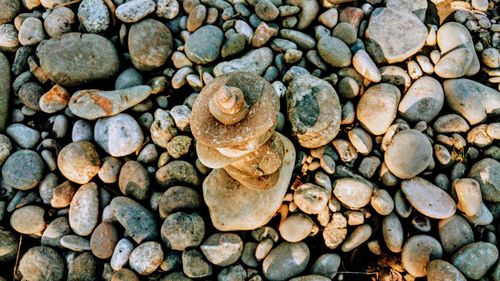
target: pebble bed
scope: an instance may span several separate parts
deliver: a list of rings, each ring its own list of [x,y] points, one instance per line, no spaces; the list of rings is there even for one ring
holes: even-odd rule
[[[500,202],[500,0],[126,0],[0,0],[0,280],[55,281],[211,280],[228,281],[290,280],[295,281],[361,280],[400,281],[425,280],[434,281],[500,281],[500,267],[498,246]],[[207,168],[226,159],[198,157],[201,141],[193,136],[190,124],[203,128],[194,109],[200,92],[222,78],[239,72],[250,84],[260,82],[279,104],[279,114],[245,129],[242,138],[269,123],[296,152],[283,158],[294,174],[279,183],[284,189],[234,191],[221,181],[204,180],[218,170]]]

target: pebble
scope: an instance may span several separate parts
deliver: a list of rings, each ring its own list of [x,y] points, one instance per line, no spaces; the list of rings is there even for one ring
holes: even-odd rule
[[[157,20],[151,19],[146,19],[132,25],[130,28],[128,35],[128,47],[133,65],[140,71],[151,71],[162,67],[167,61],[172,53],[173,41],[169,28],[163,23]]]
[[[386,61],[390,63],[402,62],[416,53],[424,46],[428,33],[426,27],[418,17],[410,13],[400,12],[390,8],[377,8],[371,14],[368,26],[365,32],[367,40],[367,50],[371,55],[375,62],[380,63]],[[406,28],[401,28],[403,26]]]
[[[132,270],[124,268],[117,271],[112,274],[111,281],[126,281],[124,280],[131,281],[139,281],[139,279],[136,274]]]
[[[451,264],[443,260],[437,259],[429,262],[426,268],[427,274],[427,281],[453,280],[460,281],[465,281],[467,280],[458,269]]]
[[[156,5],[154,1],[150,0],[132,0],[118,6],[115,13],[116,17],[123,22],[128,23],[133,23],[137,22],[155,11]]]
[[[404,234],[402,225],[400,220],[396,214],[393,212],[385,217],[382,222],[382,233],[384,241],[387,247],[391,252],[396,253],[401,252],[403,244],[404,238]]]
[[[339,99],[335,91],[331,85],[320,79],[310,75],[305,75],[294,78],[288,87],[286,93],[288,119],[290,123],[292,136],[294,136],[303,147],[312,148],[316,148],[324,145],[332,141],[338,133],[340,128],[341,109]],[[310,90],[313,87],[314,91]]]
[[[125,195],[133,198],[140,201],[147,199],[150,191],[150,180],[147,171],[139,162],[135,161],[127,161],[121,168],[118,180],[119,187],[121,192]]]
[[[16,256],[18,249],[18,239],[16,235],[12,232],[7,230],[0,229],[0,262],[4,263],[7,262],[13,261],[16,257]]]
[[[94,145],[87,141],[76,141],[78,142],[73,142],[64,147],[59,153],[57,160],[57,165],[61,173],[68,179],[79,184],[84,184],[89,182],[99,171],[101,164],[99,156]]]
[[[305,184],[301,185],[295,190],[294,197],[294,202],[300,210],[307,214],[317,214],[321,212],[326,206],[328,202],[330,191],[320,186],[310,183]]]
[[[480,185],[479,182],[473,179],[464,178],[453,181],[453,187],[452,187],[455,192],[457,199],[457,208],[461,211],[467,216],[473,216],[477,214],[481,209],[481,205],[482,201]]]
[[[389,215],[392,212],[394,208],[394,202],[390,194],[384,189],[375,189],[373,192],[371,199],[371,205],[374,210],[379,214],[385,216]]]
[[[46,92],[40,97],[39,102],[39,106],[40,110],[46,113],[54,113],[61,110],[65,109],[68,104],[70,99],[70,95],[68,91],[62,87],[56,84],[50,90]]]
[[[297,243],[282,242],[267,255],[262,264],[263,272],[266,278],[273,280],[286,280],[303,272],[307,266],[310,256],[310,251],[307,245],[303,242]]]
[[[399,105],[398,110],[402,117],[411,122],[425,121],[429,122],[435,118],[438,115],[442,108],[444,103],[444,92],[440,83],[435,79],[429,76],[423,76],[414,82],[404,96]]]
[[[16,232],[28,235],[41,236],[43,231],[46,227],[46,223],[44,218],[45,210],[38,206],[30,205],[18,209],[13,212],[10,218],[10,225]]]
[[[455,214],[456,209],[456,205],[452,197],[440,188],[425,180],[419,177],[415,177],[409,180],[406,180],[401,183],[401,188],[406,198],[414,208],[424,215],[436,219],[443,219],[448,218]]]
[[[191,146],[192,140],[190,137],[186,136],[176,136],[167,144],[166,148],[170,156],[171,156],[175,159],[177,159],[188,153]]]
[[[34,45],[39,43],[45,38],[45,34],[43,28],[43,24],[41,20],[33,17],[30,17],[24,20],[19,31],[18,37],[19,41],[23,46]]]
[[[213,272],[212,266],[204,260],[202,253],[196,249],[191,249],[183,252],[182,255],[182,262],[183,270],[184,274],[191,278],[201,278],[211,276]]]
[[[75,192],[76,192],[76,188],[68,181],[66,181],[56,187],[54,191],[53,190],[53,195],[50,203],[52,207],[57,208],[65,208],[69,206],[72,198],[73,197]]]
[[[328,28],[332,28],[337,24],[338,20],[338,10],[335,8],[330,8],[321,14],[318,19],[319,22]]]
[[[432,160],[433,150],[432,146],[425,135],[414,129],[406,129],[395,134],[386,150],[384,157],[384,162],[392,174],[402,179],[410,179],[421,173],[423,171],[429,166]]]
[[[279,231],[281,236],[285,241],[292,242],[299,242],[303,240],[311,234],[315,224],[312,219],[308,216],[304,214],[298,213],[299,214],[294,214],[288,217],[280,223],[279,227]]]
[[[0,51],[7,51],[12,52],[16,50],[19,46],[18,33],[14,25],[12,24],[0,24]]]
[[[103,0],[83,0],[78,8],[78,18],[80,22],[85,28],[87,32],[92,33],[100,33],[106,31],[110,23],[110,16],[106,5]]]
[[[131,254],[134,248],[134,245],[126,238],[121,238],[116,244],[112,253],[111,259],[110,261],[110,265],[113,270],[118,271],[128,262],[130,254]]]
[[[159,200],[159,206],[158,206],[160,217],[165,218],[171,214],[178,211],[187,211],[194,210],[198,209],[201,205],[201,199],[199,194],[193,189],[189,187],[183,186],[174,186],[167,189],[161,196]]]
[[[379,70],[376,65],[365,50],[358,50],[355,54],[352,62],[355,69],[359,73],[367,79],[373,82],[380,82],[382,78]]]
[[[359,246],[365,242],[371,237],[372,233],[372,228],[371,226],[367,224],[363,224],[363,225],[358,226],[351,234],[343,243],[341,247],[342,252],[347,252],[351,251]]]
[[[197,64],[206,64],[212,62],[217,59],[220,53],[223,44],[224,36],[223,32],[217,27],[212,25],[205,25],[197,30],[189,36],[188,40],[185,45],[185,52],[188,58],[193,62]]]
[[[117,157],[125,156],[133,153],[139,150],[142,145],[144,140],[144,136],[140,126],[134,118],[127,114],[122,113],[114,116],[99,119],[96,123],[94,129],[94,137],[99,146],[112,156]]]
[[[104,222],[102,222],[95,228],[91,236],[90,241],[90,248],[93,255],[101,259],[107,259],[112,257],[115,246],[118,240],[118,234],[116,228],[111,224]]]
[[[69,33],[41,42],[36,49],[36,54],[40,61],[40,66],[42,70],[51,80],[60,85],[71,87],[80,85],[85,83],[109,79],[118,73],[119,67],[119,60],[117,51],[111,41],[99,35],[93,34]]]
[[[28,249],[27,251],[21,258],[19,262],[18,270],[23,278],[28,278],[31,280],[49,280],[60,281],[64,280],[65,268],[64,261],[60,255],[52,248],[45,246],[38,246]]]
[[[45,246],[58,247],[62,247],[60,243],[60,238],[71,233],[71,229],[67,217],[63,216],[64,217],[59,217],[50,222],[45,229],[41,238],[41,244]]]
[[[251,72],[258,75],[262,75],[267,68],[272,64],[273,60],[273,53],[270,48],[266,47],[262,47],[248,52],[244,55],[239,58],[234,59],[230,61],[225,61],[217,64],[213,71],[216,76],[220,76],[229,73],[242,71]]]
[[[363,207],[370,203],[371,195],[372,197],[373,188],[369,185],[362,181],[352,178],[342,178],[336,180],[333,185],[333,193],[338,200],[351,209],[358,209]]]
[[[85,119],[92,120],[104,117],[112,116],[122,112],[138,104],[146,99],[151,94],[151,88],[148,86],[136,86],[130,88],[111,91],[91,90],[81,90],[72,95],[69,103],[69,107],[74,115],[78,116]]]
[[[396,117],[397,111],[397,107],[401,97],[399,89],[393,85],[385,83],[381,83],[367,89],[359,101],[356,111],[356,115],[362,126],[374,135],[381,135],[385,133]]]
[[[158,0],[156,3],[156,15],[159,17],[171,20],[172,19],[173,19],[179,14],[180,8],[179,2],[176,0]]]
[[[90,235],[93,231],[97,224],[99,215],[99,199],[98,188],[95,183],[89,183],[82,186],[77,190],[72,199],[69,210],[69,223],[73,231],[77,234],[83,236]]]
[[[490,268],[492,268],[497,261],[498,257],[498,251],[497,247],[493,244],[488,243],[484,242],[476,242],[467,245],[461,248],[453,255],[451,259],[451,263],[459,270],[463,273],[465,277],[475,280],[479,280],[487,273]]]
[[[58,37],[63,34],[71,32],[71,26],[75,21],[75,15],[73,11],[67,7],[59,7],[54,9],[48,14],[43,23],[46,33],[51,37]]]
[[[68,281],[92,281],[96,274],[96,269],[97,265],[95,260],[91,253],[85,252],[73,259],[73,261],[68,264]]]
[[[183,185],[194,186],[196,187],[200,185],[200,180],[193,165],[192,164],[182,160],[175,160],[170,162],[156,171],[155,177],[158,184],[163,187],[169,187],[177,185]]]
[[[427,275],[426,269],[427,265],[431,259],[437,259],[441,258],[443,251],[439,241],[432,237],[427,235],[414,235],[406,241],[402,250],[401,256],[402,264],[405,270],[413,276],[418,277],[423,277]]]
[[[207,259],[209,261],[213,264],[219,266],[228,266],[234,263],[239,259],[242,254],[243,248],[243,242],[240,237],[236,234],[232,233],[214,233],[205,240],[200,246],[201,251]]]
[[[129,263],[131,268],[135,271],[141,275],[148,275],[154,272],[160,265],[163,260],[164,256],[160,243],[152,241],[148,241],[141,244],[134,249],[131,253],[129,259]]]
[[[326,277],[331,279],[335,277],[339,268],[341,264],[341,259],[339,255],[334,253],[326,253],[328,254],[323,254],[317,258],[317,259],[312,265],[310,269],[310,273]]]
[[[346,67],[350,65],[352,56],[351,52],[348,46],[341,40],[337,38],[325,36],[318,41],[317,48],[318,52],[322,59],[330,65],[334,67]]]
[[[83,237],[76,235],[66,235],[62,237],[61,236],[60,242],[61,246],[66,249],[76,252],[80,252],[89,251],[90,249],[89,240]]]
[[[21,7],[20,1],[1,0],[3,1],[0,1],[0,9],[3,11],[1,16],[0,17],[0,24],[3,24],[11,21],[19,14]]]
[[[182,212],[178,212],[168,216],[163,223],[161,230],[161,236],[166,246],[171,249],[181,251],[190,247],[195,247],[200,245],[205,235],[205,224],[201,216],[195,213],[193,214],[187,214]]]
[[[255,7],[255,12],[256,14],[261,20],[266,21],[272,21],[276,19],[279,15],[279,9],[269,0],[260,0]]]
[[[335,26],[332,31],[332,36],[340,39],[346,43],[347,45],[351,45],[355,43],[357,38],[357,32],[356,28],[353,23],[345,22],[341,22],[336,25]]]
[[[108,213],[110,217],[108,222],[115,220],[124,228],[127,233],[136,243],[140,243],[144,240],[151,240],[158,237],[158,232],[155,218],[151,212],[142,205],[131,199],[123,196],[118,196],[113,198],[110,204],[105,208],[104,213]]]
[[[316,44],[314,38],[307,34],[303,32],[295,30],[289,29],[281,29],[279,33],[281,37],[282,37],[291,41],[295,43],[301,48],[305,50],[310,50],[315,48]]]
[[[459,115],[451,113],[451,114],[442,115],[435,120],[433,124],[433,128],[435,129],[437,133],[464,133],[470,131],[470,126],[464,118]]]
[[[43,177],[44,165],[43,161],[39,154],[30,150],[19,150],[10,155],[2,166],[2,180],[4,185],[20,190],[29,190],[34,188],[39,184]]]
[[[23,124],[18,123],[14,123],[6,128],[6,134],[18,145],[23,148],[28,149],[34,148],[36,144],[40,141],[40,133],[34,129],[31,128]]]
[[[491,158],[484,158],[476,163],[472,166],[469,172],[468,177],[472,178],[478,181],[480,185],[482,198],[484,200],[494,202],[500,202],[500,175],[499,171],[500,167],[500,162]]]
[[[445,253],[453,253],[462,247],[473,242],[474,242],[474,235],[471,227],[467,221],[461,216],[456,214],[449,218],[440,220],[438,226],[439,236],[443,249]]]
[[[6,56],[2,53],[0,53],[0,130],[4,130],[6,126],[7,117],[9,110],[10,90],[11,86],[11,82],[10,65],[8,60]],[[2,27],[0,24],[0,50],[2,49],[1,38],[2,37],[1,32]]]

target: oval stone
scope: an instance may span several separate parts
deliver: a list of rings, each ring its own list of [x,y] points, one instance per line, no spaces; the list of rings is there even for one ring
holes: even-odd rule
[[[75,194],[72,199],[69,210],[69,223],[73,231],[80,236],[86,236],[91,234],[97,224],[99,215],[99,203],[98,188],[95,183],[89,183],[80,187]]]

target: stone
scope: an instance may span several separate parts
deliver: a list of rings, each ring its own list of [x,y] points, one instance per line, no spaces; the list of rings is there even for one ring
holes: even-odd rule
[[[163,223],[161,230],[161,236],[166,246],[171,249],[179,251],[182,251],[187,248],[200,245],[205,235],[205,225],[201,216],[196,213],[192,214],[187,214],[182,212],[178,212],[168,216]]]
[[[332,36],[340,39],[346,43],[347,45],[351,45],[355,43],[357,38],[357,27],[353,24],[349,22],[340,22],[333,28],[332,32]]]
[[[151,88],[148,86],[137,86],[129,88],[111,91],[91,90],[81,90],[72,95],[69,103],[69,107],[72,113],[84,119],[93,120],[103,117],[113,116],[122,112],[138,104],[147,98],[151,92]]]
[[[267,255],[262,264],[263,272],[266,278],[273,280],[286,280],[303,272],[308,264],[310,253],[308,246],[304,242],[296,243],[282,242]]]
[[[316,42],[314,38],[307,34],[303,32],[291,29],[281,29],[279,33],[282,38],[289,40],[296,44],[299,48],[306,50],[310,50],[315,48],[316,44]],[[342,56],[340,57],[344,57],[345,51],[343,49]]]
[[[44,27],[47,34],[51,37],[58,37],[63,34],[71,32],[71,25],[74,24],[76,18],[74,12],[70,8],[66,7],[59,7],[54,9],[53,9],[51,13],[45,18],[44,23]]]
[[[85,0],[80,3],[78,10],[78,18],[80,22],[85,28],[87,32],[92,33],[100,33],[106,31],[110,23],[110,17],[108,9],[106,5],[103,0]]]
[[[158,184],[163,187],[169,187],[177,185],[185,185],[192,186],[196,187],[200,185],[200,180],[194,167],[191,163],[181,160],[175,160],[170,162],[156,171],[155,177]]]
[[[426,267],[431,259],[437,259],[441,258],[442,254],[442,248],[438,241],[432,237],[427,235],[414,235],[407,240],[404,245],[401,255],[402,264],[405,270],[413,276],[418,277],[423,277],[427,275]]]
[[[75,192],[76,192],[76,187],[68,181],[66,181],[61,184],[55,188],[50,204],[52,207],[57,208],[65,208],[69,206],[72,198],[73,197]]]
[[[189,37],[185,45],[185,52],[189,59],[195,63],[200,64],[206,64],[216,60],[220,53],[223,44],[224,36],[223,32],[217,27],[212,25],[205,25],[198,29],[192,34]]]
[[[34,188],[39,184],[43,177],[44,166],[43,161],[39,154],[30,150],[19,150],[10,155],[2,166],[2,180],[5,185],[20,190],[29,190]]]
[[[169,142],[172,138],[176,136],[178,132],[174,121],[168,112],[161,109],[157,109],[154,114],[154,119],[151,125],[150,130],[150,134],[152,139],[155,144],[163,148],[167,148]]]
[[[34,148],[36,144],[40,141],[40,133],[36,130],[29,127],[23,124],[17,123],[9,125],[6,129],[6,133],[9,137],[13,139],[14,142],[22,148],[26,149],[30,149]]]
[[[68,274],[67,281],[91,281],[95,279],[97,265],[95,260],[91,253],[85,252],[73,259],[68,265]]]
[[[122,167],[120,171],[118,182],[120,190],[124,195],[128,196],[140,201],[147,199],[150,191],[150,181],[149,176],[146,169],[139,162],[135,161],[127,161]]]
[[[427,9],[428,5],[426,0],[421,0],[409,2],[402,0],[390,0],[386,2],[386,6],[399,11],[404,12],[409,12],[414,14],[423,22],[424,22]]]
[[[335,181],[333,185],[333,193],[338,200],[351,209],[358,209],[363,207],[370,203],[371,195],[372,197],[373,187],[360,180],[353,178],[340,178]]]
[[[385,83],[381,83],[367,89],[359,101],[356,111],[356,115],[362,126],[374,135],[381,135],[385,133],[396,117],[398,104],[400,100],[401,96],[399,89],[393,85]]]
[[[318,78],[308,75],[295,77],[288,87],[286,93],[288,119],[291,125],[292,136],[298,139],[301,146],[308,148],[316,148],[325,145],[334,139],[338,133],[340,128],[341,107],[339,99],[333,87],[328,83]]]
[[[348,46],[341,40],[337,38],[333,37],[325,36],[318,41],[317,48],[319,54],[323,60],[333,67],[346,67],[350,65],[352,56],[351,52]]]
[[[156,222],[154,215],[146,208],[132,199],[123,196],[119,196],[114,198],[107,207],[110,218],[115,220],[122,225],[127,233],[136,243],[140,243],[144,240],[149,240],[157,238],[158,234]]]
[[[317,214],[321,212],[327,205],[330,195],[330,191],[320,186],[310,183],[306,183],[298,186],[294,193],[294,202],[300,210],[307,214]]]
[[[99,35],[93,34],[68,33],[56,38],[43,41],[38,46],[36,50],[36,54],[40,61],[40,65],[42,69],[51,80],[62,86],[72,87],[91,82],[109,79],[118,73],[119,67],[119,60],[117,51],[111,41]]]
[[[43,88],[38,83],[34,82],[29,82],[24,84],[19,88],[18,95],[21,102],[27,107],[35,111],[39,111],[40,110],[39,105],[39,101],[43,93]]]
[[[429,141],[425,135],[414,129],[406,129],[395,134],[386,150],[384,157],[384,162],[392,174],[402,179],[409,179],[414,177],[426,169],[432,161],[433,149]]]
[[[279,11],[277,7],[274,5],[272,1],[268,0],[261,0],[257,2],[257,5],[255,5],[255,12],[258,18],[259,17],[261,20],[266,21],[272,21],[276,19],[279,15]]]
[[[382,222],[382,233],[384,241],[387,247],[391,252],[396,253],[401,252],[403,244],[404,238],[404,234],[402,225],[400,220],[398,216],[393,212],[385,217]]]
[[[284,157],[282,161],[282,166],[279,172],[279,179],[272,189],[260,190],[255,190],[245,187],[227,175],[225,171],[221,169],[217,169],[210,173],[203,183],[203,197],[209,209],[211,219],[214,227],[221,231],[244,230],[251,230],[264,225],[270,221],[280,206],[289,184],[290,176],[295,160],[295,150],[292,143],[284,137],[280,136],[283,142],[284,148]]]
[[[65,270],[64,261],[60,255],[52,248],[45,246],[39,246],[28,249],[27,252],[22,257],[19,262],[18,270],[23,278],[28,278],[31,280],[47,280],[62,281],[65,274]]]
[[[419,177],[415,177],[409,180],[406,180],[401,183],[401,188],[406,198],[415,209],[427,217],[437,219],[443,219],[448,218],[455,214],[456,209],[456,205],[452,197],[440,188],[425,180]]]
[[[225,281],[244,281],[247,276],[247,274],[243,266],[239,265],[235,265],[222,269],[218,276],[218,280]]]
[[[90,241],[90,248],[93,255],[101,259],[107,259],[112,257],[114,250],[118,240],[118,234],[116,229],[111,223],[101,222],[94,230],[91,236]]]
[[[164,65],[169,58],[173,47],[173,40],[169,28],[163,23],[157,20],[151,19],[147,19],[134,24],[130,28],[128,36],[128,45],[129,51],[133,65],[140,71],[149,71],[154,70]]]
[[[317,259],[312,265],[310,269],[310,273],[326,277],[332,279],[337,275],[337,272],[341,264],[341,259],[339,255],[335,253],[326,253],[328,254],[323,254],[317,258]]]
[[[69,210],[69,223],[73,231],[80,236],[86,236],[91,234],[96,226],[99,218],[99,197],[98,188],[95,183],[89,183],[80,187],[72,198]]]
[[[373,192],[371,199],[371,205],[374,210],[379,214],[385,216],[389,215],[393,210],[394,208],[394,202],[391,196],[386,189],[375,189]],[[368,157],[364,159],[369,159]]]
[[[132,0],[122,4],[117,7],[115,14],[117,18],[123,22],[128,23],[133,23],[137,22],[155,11],[156,5],[154,1],[150,0]]]
[[[467,216],[473,216],[477,214],[481,209],[481,205],[482,201],[480,185],[478,181],[468,178],[463,178],[461,179],[457,179],[453,181],[452,188],[455,192],[457,200],[457,208],[461,211]]]
[[[242,71],[251,72],[258,75],[262,75],[267,68],[272,64],[273,60],[273,53],[271,49],[267,47],[264,47],[253,50],[251,50],[241,57],[232,60],[219,63],[216,65],[213,71],[216,76],[220,76],[229,73]]]
[[[372,232],[372,227],[368,224],[365,224],[358,226],[351,234],[343,243],[340,249],[344,252],[348,252],[353,250],[368,240],[371,236],[373,231]]]
[[[68,91],[62,87],[56,84],[50,90],[46,92],[40,97],[39,102],[39,107],[41,111],[51,114],[66,108],[68,104],[70,99],[70,95]]]
[[[81,236],[75,235],[66,235],[62,237],[61,236],[60,242],[61,246],[66,249],[76,252],[80,252],[89,251],[90,249],[89,240]]]
[[[118,271],[128,262],[130,254],[131,254],[134,248],[134,245],[127,238],[123,238],[118,241],[118,242],[114,248],[111,258],[110,265],[113,270]]]
[[[67,217],[58,217],[48,224],[43,233],[41,240],[41,244],[45,246],[57,247],[61,247],[60,240],[62,237],[71,233],[71,229]]]
[[[9,112],[9,106],[11,82],[10,65],[8,60],[4,54],[0,52],[0,130],[4,130],[6,126],[7,117]],[[0,43],[0,45],[0,51],[2,48]],[[0,41],[1,43],[1,38]]]
[[[16,257],[18,249],[18,239],[14,232],[8,231],[9,230],[0,229],[0,262],[4,263],[7,262],[13,261]]]
[[[439,236],[443,249],[447,253],[453,253],[462,247],[473,242],[474,242],[474,235],[471,227],[467,221],[461,216],[456,214],[449,218],[445,219],[439,221],[438,228]]]
[[[444,92],[440,82],[429,76],[423,76],[415,81],[403,97],[399,105],[398,110],[402,117],[411,122],[415,122],[422,121],[429,122],[435,118],[438,115],[442,108],[444,103]]]
[[[167,19],[173,19],[178,15],[180,8],[179,2],[176,0],[158,0],[156,4],[156,15],[159,17]]]
[[[21,4],[20,1],[5,0],[1,0],[3,1],[0,1],[0,10],[2,10],[2,14],[0,17],[0,24],[3,24],[12,21],[19,13],[21,8]]]
[[[125,156],[134,153],[140,149],[144,140],[144,135],[139,125],[135,119],[128,114],[120,113],[120,114],[109,117],[102,118],[97,121],[94,130],[94,137],[99,146],[112,156],[117,157]]]
[[[451,113],[453,114],[440,115],[434,122],[433,127],[437,133],[464,133],[470,131],[470,126],[464,118],[459,115]]]
[[[34,17],[30,17],[25,19],[22,24],[19,30],[18,38],[20,43],[24,46],[35,45],[39,43],[44,39],[45,39],[45,35],[42,21],[39,19]]]
[[[494,202],[500,202],[500,162],[491,158],[484,158],[473,165],[470,170],[468,177],[473,178],[479,182],[481,190],[482,199],[487,201]]]
[[[280,223],[279,227],[279,231],[281,236],[285,241],[292,242],[299,242],[303,240],[310,235],[312,231],[315,224],[312,219],[308,216],[304,214],[298,213],[287,217],[285,220]]]
[[[380,72],[376,65],[365,50],[358,50],[355,54],[353,58],[352,63],[357,72],[367,79],[373,82],[379,82],[383,79]]]
[[[19,233],[28,235],[41,236],[44,229],[45,229],[46,225],[44,217],[45,213],[45,210],[38,206],[28,205],[15,210],[12,214],[10,218],[10,225],[15,231]]]
[[[124,280],[131,281],[139,281],[139,279],[136,274],[132,270],[125,268],[124,268],[117,271],[112,274],[111,281],[126,281]]]
[[[129,259],[130,267],[135,271],[141,275],[148,275],[154,272],[160,265],[163,260],[164,256],[160,243],[153,241],[149,241],[141,244],[134,249],[130,255]]]
[[[18,38],[18,33],[15,26],[12,24],[0,24],[0,51],[2,51],[13,52],[17,50],[20,44]]]
[[[387,62],[392,64],[393,63],[401,62],[414,55],[424,46],[428,33],[427,29],[421,20],[413,14],[398,11],[391,8],[377,8],[371,14],[367,29],[365,33],[367,41],[367,51],[377,63]]]
[[[190,249],[192,250],[187,250],[182,253],[182,261],[183,271],[188,277],[193,278],[201,278],[206,277],[212,275],[213,271],[212,266],[203,259],[203,255],[199,250],[195,249]]]
[[[493,244],[484,242],[476,242],[467,245],[463,247],[454,254],[451,259],[451,263],[459,270],[463,273],[465,277],[475,280],[479,280],[493,267],[496,262],[498,258],[498,251],[497,247]]]
[[[471,35],[465,26],[456,22],[448,22],[439,27],[437,34],[437,42],[442,54],[445,54],[437,63],[434,68],[435,73],[442,78],[456,78],[464,76],[471,76],[477,73],[480,67],[480,63],[475,51],[474,44]]]
[[[168,143],[166,148],[170,156],[171,156],[176,159],[177,159],[188,153],[191,146],[192,140],[190,137],[186,136],[176,136]]]
[[[458,269],[451,264],[443,260],[437,259],[429,262],[426,268],[427,274],[427,281],[465,281],[467,280]]]
[[[210,236],[200,245],[200,249],[207,259],[209,261],[213,264],[218,266],[225,267],[230,265],[236,262],[240,257],[242,253],[243,249],[243,242],[240,237],[236,234],[232,233],[215,233]]]
[[[178,211],[189,211],[198,209],[201,205],[202,200],[197,192],[193,189],[189,187],[183,186],[174,186],[167,189],[161,196],[159,200],[158,206],[160,217],[165,218],[171,214]]]
[[[73,142],[64,147],[59,153],[57,161],[57,165],[61,173],[68,179],[79,184],[84,184],[89,182],[99,171],[101,164],[99,156],[93,144],[87,141],[76,141],[78,142]]]

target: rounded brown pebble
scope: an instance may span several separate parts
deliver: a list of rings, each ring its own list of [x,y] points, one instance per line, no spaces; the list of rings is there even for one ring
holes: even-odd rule
[[[20,260],[18,270],[23,278],[22,280],[45,281],[59,281],[63,280],[65,271],[64,261],[58,253],[52,248],[44,246],[37,246],[29,249]]]
[[[97,226],[91,236],[90,241],[90,247],[93,254],[97,257],[101,259],[107,259],[111,257],[113,253],[116,244],[118,240],[118,235],[115,227],[109,223],[103,222]]]
[[[87,141],[79,141],[68,144],[60,151],[58,156],[57,163],[59,169],[64,176],[70,180],[77,183],[82,184],[88,183],[100,170],[101,161],[94,145]]]

